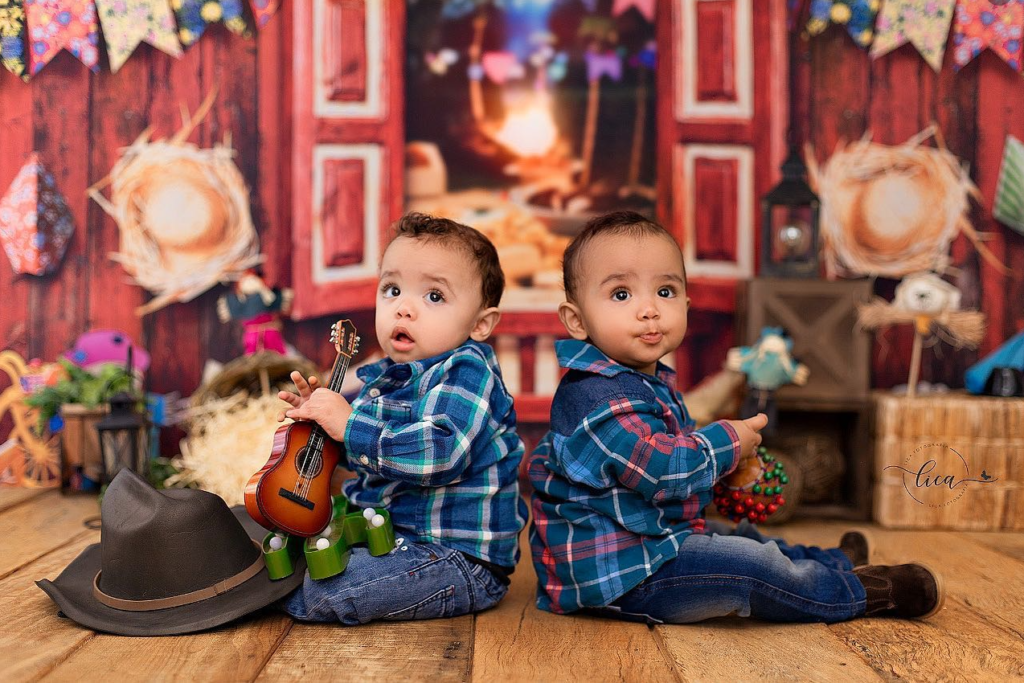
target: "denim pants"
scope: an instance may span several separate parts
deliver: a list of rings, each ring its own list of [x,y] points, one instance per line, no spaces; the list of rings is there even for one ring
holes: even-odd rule
[[[852,572],[852,563],[839,548],[830,549],[788,544],[781,540],[764,536],[744,519],[734,530],[727,524],[709,521],[705,534],[693,534],[683,541],[678,556],[660,567],[652,576],[599,612],[606,615],[652,623],[691,623],[732,614],[776,622],[839,622],[863,615],[866,606],[864,586]]]
[[[452,617],[481,611],[496,605],[507,592],[507,587],[500,583],[488,569],[468,561],[460,552],[435,544],[402,542],[391,553],[378,557],[371,556],[365,547],[354,547],[346,570],[340,574],[323,580],[311,580],[307,572],[302,586],[278,602],[278,607],[299,620],[322,622],[339,622],[344,625],[356,625],[378,620],[408,620]]]

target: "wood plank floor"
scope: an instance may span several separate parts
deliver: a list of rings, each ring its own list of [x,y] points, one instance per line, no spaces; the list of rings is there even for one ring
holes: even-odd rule
[[[38,578],[53,578],[87,545],[100,535],[83,524],[99,512],[94,498],[61,497],[58,493],[0,488],[0,681],[80,680],[305,680],[554,681],[761,681],[768,680],[871,681],[1024,680],[1024,534],[890,531],[871,526],[877,562],[922,561],[942,570],[950,593],[944,611],[925,622],[866,619],[833,625],[780,625],[729,618],[699,625],[654,627],[585,617],[557,617],[534,608],[534,574],[528,561],[520,565],[509,594],[497,608],[479,615],[425,622],[375,624],[356,628],[295,623],[278,613],[260,613],[210,633],[167,638],[131,638],[97,634],[56,616],[56,606],[33,584]],[[772,529],[789,541],[833,545],[848,525],[834,522],[800,522]]]

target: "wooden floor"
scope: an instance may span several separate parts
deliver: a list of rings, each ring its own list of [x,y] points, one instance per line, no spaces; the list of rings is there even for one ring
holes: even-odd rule
[[[348,628],[294,623],[284,615],[263,613],[208,634],[164,638],[131,638],[97,634],[56,616],[56,607],[33,582],[41,577],[53,578],[87,545],[98,540],[99,532],[84,527],[83,521],[98,514],[95,499],[16,489],[0,490],[0,681],[59,680],[311,680],[503,680],[754,681],[785,679],[830,681],[907,680],[1006,680],[1024,677],[1024,534],[888,531],[873,527],[876,560],[889,563],[917,559],[943,570],[949,593],[945,609],[926,623],[868,619],[834,625],[775,625],[732,618],[695,626],[648,626],[591,618],[559,617],[538,611],[534,605],[534,574],[528,561],[520,565],[507,598],[495,609],[473,617]],[[777,528],[778,534],[797,542],[834,545],[846,525],[804,522]]]

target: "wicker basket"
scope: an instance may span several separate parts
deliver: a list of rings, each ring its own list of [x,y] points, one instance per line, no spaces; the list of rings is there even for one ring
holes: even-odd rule
[[[972,396],[962,392],[910,399],[878,391],[873,396],[875,403],[875,460],[874,517],[881,526],[900,528],[943,528],[969,530],[1024,530],[1024,400]],[[935,463],[931,470],[921,473],[930,461]]]

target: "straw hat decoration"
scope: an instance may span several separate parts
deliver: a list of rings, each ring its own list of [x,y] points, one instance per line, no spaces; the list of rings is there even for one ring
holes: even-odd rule
[[[262,261],[249,207],[249,192],[233,158],[229,135],[222,144],[205,150],[185,141],[209,110],[216,93],[212,91],[192,118],[183,110],[183,128],[167,140],[149,141],[153,129],[147,128],[122,154],[108,176],[87,190],[90,196],[116,221],[120,231],[120,252],[111,254],[138,284],[157,296],[135,311],[141,316],[175,302],[187,302],[218,283],[232,280]],[[110,199],[100,192],[110,185]]]
[[[821,226],[827,275],[866,275],[898,278],[911,273],[927,270],[945,271],[949,264],[949,245],[963,231],[986,260],[1005,274],[1008,270],[982,242],[983,236],[976,232],[969,219],[970,199],[980,201],[979,190],[970,179],[964,164],[946,148],[937,126],[933,124],[901,145],[889,146],[870,142],[869,133],[859,141],[848,146],[840,142],[832,156],[819,168],[811,150],[807,150],[809,175],[821,199]],[[924,146],[923,141],[935,138],[936,147]]]

